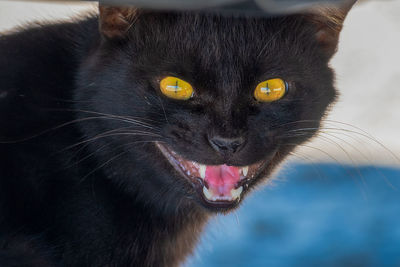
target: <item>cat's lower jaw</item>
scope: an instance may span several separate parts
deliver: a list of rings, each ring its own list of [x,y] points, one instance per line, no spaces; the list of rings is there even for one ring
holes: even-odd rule
[[[179,155],[165,144],[157,143],[157,146],[169,162],[179,174],[185,178],[194,188],[198,193],[200,202],[207,208],[215,210],[222,211],[234,208],[239,204],[242,197],[244,195],[250,184],[262,171],[268,165],[269,161],[263,161],[247,166],[230,166],[225,164],[221,165],[206,165],[193,161],[187,160]]]

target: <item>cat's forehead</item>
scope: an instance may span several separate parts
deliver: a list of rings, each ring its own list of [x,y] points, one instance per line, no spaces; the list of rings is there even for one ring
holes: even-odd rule
[[[236,83],[235,78],[242,76],[248,76],[250,71],[252,74],[273,71],[285,65],[285,60],[290,57],[290,51],[296,51],[298,44],[294,37],[297,33],[287,34],[287,29],[298,23],[298,19],[278,18],[257,18],[231,17],[202,14],[181,13],[179,14],[163,14],[149,15],[141,19],[137,27],[138,31],[136,38],[140,40],[144,53],[140,53],[146,55],[146,61],[150,57],[156,66],[160,68],[167,66],[166,71],[173,71],[182,67],[183,72],[207,73],[208,78],[214,78],[219,81]]]
[[[186,44],[188,49],[195,49],[203,54],[201,55],[210,57],[216,60],[233,61],[237,61],[241,60],[245,62],[250,60],[255,61],[264,48],[273,49],[273,42],[279,42],[283,36],[278,36],[280,19],[254,18],[239,18],[220,16],[213,16],[184,14],[178,18],[176,23],[173,28],[177,35],[181,37]]]
[[[197,13],[159,14],[151,14],[141,20],[141,38],[145,39],[145,45],[149,45],[149,41],[157,44],[158,48],[165,49],[166,55],[170,54],[176,56],[194,55],[196,53],[203,58],[213,58],[214,60],[235,61],[254,61],[264,57],[272,56],[282,50],[282,45],[288,46],[296,46],[298,42],[285,43],[287,38],[297,35],[296,29],[290,33],[286,29],[292,29],[299,23],[299,19],[295,16],[291,18],[257,18],[235,17]]]

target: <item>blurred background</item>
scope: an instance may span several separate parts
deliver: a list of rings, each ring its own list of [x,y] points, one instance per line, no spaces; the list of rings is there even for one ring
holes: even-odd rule
[[[358,3],[349,14],[342,33],[338,52],[330,63],[337,73],[337,87],[340,93],[340,98],[327,118],[319,136],[296,151],[274,176],[273,180],[246,199],[239,210],[226,216],[218,216],[210,222],[195,253],[186,263],[186,267],[242,266],[400,266],[400,87],[398,81],[400,77],[400,1],[371,0]],[[11,31],[18,26],[26,26],[35,21],[49,21],[77,19],[83,14],[97,10],[94,3],[62,3],[10,1],[0,1],[0,35]]]

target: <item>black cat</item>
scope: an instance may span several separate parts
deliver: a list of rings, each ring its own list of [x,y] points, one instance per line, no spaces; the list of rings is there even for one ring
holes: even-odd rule
[[[335,100],[334,74],[327,64],[335,51],[344,18],[350,7],[316,9],[304,14],[267,18],[232,17],[194,12],[160,12],[124,7],[100,6],[100,17],[92,17],[76,22],[36,26],[0,37],[0,266],[177,266],[191,252],[207,219],[217,212],[227,212],[237,207],[245,195],[271,173],[295,146],[313,137],[328,106]],[[293,134],[298,128],[312,128],[307,135]]]

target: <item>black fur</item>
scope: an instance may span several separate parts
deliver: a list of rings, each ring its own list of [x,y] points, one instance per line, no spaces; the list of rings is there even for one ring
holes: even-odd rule
[[[252,183],[251,187],[267,176],[293,148],[311,137],[317,130],[312,130],[302,135],[288,135],[290,129],[318,127],[327,107],[335,98],[332,72],[328,66],[329,57],[319,45],[315,37],[317,28],[302,15],[271,18],[237,18],[189,13],[167,13],[143,11],[124,39],[106,39],[98,32],[98,18],[89,18],[78,22],[38,26],[0,37],[0,266],[177,266],[191,251],[207,219],[215,210],[203,204],[190,184],[175,171],[155,145],[155,141],[166,143],[185,158],[207,164],[247,165],[265,159],[270,160],[262,174]],[[161,94],[158,87],[159,79],[166,75],[176,75],[190,82],[195,87],[195,98],[185,102],[168,99]],[[289,82],[289,92],[282,100],[272,103],[258,103],[253,97],[254,88],[261,81],[279,76]],[[210,134],[244,137],[247,143],[239,153],[223,157],[212,149],[206,138]]]

